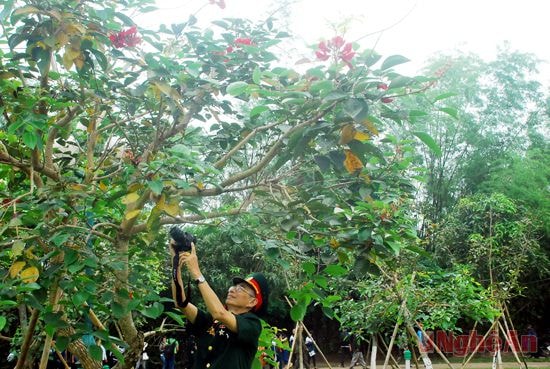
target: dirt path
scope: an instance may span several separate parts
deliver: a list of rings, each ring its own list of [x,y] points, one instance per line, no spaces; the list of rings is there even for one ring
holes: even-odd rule
[[[493,363],[489,362],[475,362],[468,364],[467,369],[491,369]],[[546,361],[528,362],[527,363],[528,368],[550,368],[550,360]],[[517,362],[503,362],[503,369],[511,369],[520,368]],[[438,364],[433,364],[433,369],[451,369],[445,364],[436,363]],[[340,363],[331,363],[333,369],[341,369]],[[329,369],[329,367],[324,364],[322,365],[318,365],[316,369]],[[456,369],[460,368],[461,363],[452,363],[453,367]],[[349,369],[349,360],[346,364],[345,369]],[[383,369],[381,364],[377,366],[377,369]],[[404,364],[400,366],[400,369],[404,369]],[[410,369],[416,369],[413,364]],[[356,369],[360,369],[360,366],[355,366]],[[424,367],[420,365],[420,369],[424,369]],[[388,369],[392,368],[388,366]]]

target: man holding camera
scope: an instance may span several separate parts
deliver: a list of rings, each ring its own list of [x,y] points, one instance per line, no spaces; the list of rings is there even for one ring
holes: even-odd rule
[[[224,305],[209,285],[201,271],[195,249],[196,238],[178,229],[171,232],[170,249],[173,260],[172,292],[176,306],[182,311],[189,321],[191,330],[197,340],[197,353],[195,360],[194,369],[250,369],[258,348],[258,339],[262,329],[259,317],[266,312],[267,308],[269,289],[266,278],[260,273],[255,273],[246,278],[234,278],[232,286],[228,290]],[[184,264],[187,269],[191,279],[194,280],[205,303],[207,311],[202,311],[189,301],[189,288],[185,294],[181,273],[181,268]]]

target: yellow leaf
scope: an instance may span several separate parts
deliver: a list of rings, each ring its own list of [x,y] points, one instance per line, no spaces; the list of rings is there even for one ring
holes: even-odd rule
[[[67,50],[66,51],[63,56],[63,65],[65,68],[65,69],[69,70],[72,68],[73,62],[73,58],[71,53]]]
[[[379,133],[378,129],[376,127],[373,122],[368,119],[367,119],[362,122],[372,134],[372,135],[377,136]]]
[[[15,258],[16,258],[21,255],[25,247],[25,243],[24,242],[20,240],[17,240],[13,243],[12,248],[12,257]]]
[[[42,48],[44,50],[48,50],[49,47],[48,46],[46,43],[42,41],[38,41],[37,43],[36,41],[36,46]]]
[[[339,144],[346,144],[353,140],[356,131],[353,125],[351,124],[347,124],[342,128],[341,132],[341,136],[339,142]]]
[[[3,72],[0,72],[0,79],[10,79],[16,77],[13,73],[5,71],[1,71]]]
[[[142,185],[139,183],[134,183],[128,186],[128,192],[135,192],[142,188]]]
[[[86,28],[83,26],[77,23],[74,23],[66,25],[65,30],[66,33],[71,36],[76,35],[81,35],[85,33],[86,32]]]
[[[169,215],[173,217],[175,217],[179,215],[180,211],[179,204],[177,200],[170,203],[166,203],[163,208],[162,210],[163,210]]]
[[[331,239],[329,243],[331,248],[334,249],[338,248],[340,245],[339,241],[334,238],[331,238]]]
[[[75,191],[83,191],[85,187],[84,185],[80,184],[72,184],[67,186],[70,190]]]
[[[39,13],[39,9],[33,6],[24,6],[24,7],[16,9],[13,13],[13,15],[20,15],[32,13]]]
[[[24,283],[31,283],[36,282],[39,276],[39,272],[37,268],[33,266],[32,266],[25,269],[21,272],[21,278]]]
[[[136,210],[130,211],[125,214],[125,219],[128,220],[132,219],[139,215],[141,211],[142,210],[138,209]]]
[[[127,195],[122,199],[122,203],[127,205],[135,202],[139,199],[140,195],[136,192],[132,192]]]
[[[33,254],[33,249],[34,251],[35,246],[30,246],[32,247],[27,248],[24,252],[25,257],[30,260],[31,259],[35,259],[39,258],[37,256]]]
[[[356,140],[361,141],[366,141],[370,139],[370,136],[364,132],[356,131],[353,138]]]
[[[15,278],[23,268],[26,264],[26,262],[24,261],[17,261],[10,267],[9,272],[11,278]]]
[[[66,45],[69,41],[69,36],[67,33],[63,32],[59,32],[56,36],[56,40],[55,43],[57,48],[60,48]]]
[[[199,191],[205,190],[204,189],[205,187],[203,182],[199,181],[200,182],[197,182],[196,186]]]
[[[173,88],[167,84],[166,83],[158,82],[154,82],[153,84],[163,93],[168,96],[174,99],[181,99],[181,95]]]
[[[371,179],[369,175],[365,174],[361,174],[360,177],[364,179],[365,183],[369,184],[370,182],[371,184]]]
[[[100,190],[104,192],[106,192],[108,190],[108,186],[103,182],[100,182],[99,185]]]
[[[344,165],[348,172],[350,173],[354,173],[359,170],[363,169],[363,165],[359,158],[354,154],[353,154],[351,150],[345,150],[345,155],[346,157],[344,161]]]
[[[83,55],[84,54],[80,54],[77,58],[74,59],[74,63],[77,69],[81,70],[84,64],[85,60],[85,59]]]

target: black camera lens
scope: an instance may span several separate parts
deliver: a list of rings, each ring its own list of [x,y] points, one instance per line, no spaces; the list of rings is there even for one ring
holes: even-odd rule
[[[184,231],[177,226],[173,226],[170,230],[170,237],[175,241],[174,248],[175,252],[190,252],[192,247],[190,243],[196,243],[197,241],[195,236],[189,233]]]

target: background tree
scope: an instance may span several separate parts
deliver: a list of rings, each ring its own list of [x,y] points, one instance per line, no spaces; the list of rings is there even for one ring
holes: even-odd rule
[[[435,103],[440,112],[428,115],[416,114],[412,117],[422,129],[430,134],[441,149],[440,153],[419,148],[426,167],[426,186],[421,186],[423,234],[429,240],[432,225],[437,224],[462,196],[471,195],[479,190],[479,186],[491,176],[494,170],[504,163],[509,162],[514,154],[523,156],[530,143],[530,138],[543,133],[547,124],[542,87],[536,79],[538,60],[532,55],[510,50],[508,44],[500,48],[494,61],[486,62],[475,55],[439,55],[426,67],[425,74],[438,77],[436,84],[424,94],[414,98],[412,104],[420,106],[425,98],[428,104]]]

